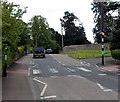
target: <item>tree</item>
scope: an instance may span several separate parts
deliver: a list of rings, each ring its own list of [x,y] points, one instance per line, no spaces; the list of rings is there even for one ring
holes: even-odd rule
[[[103,20],[104,18],[103,22],[104,22],[103,26],[103,30],[107,36],[105,37],[105,41],[103,42],[110,42],[110,38],[111,34],[114,29],[114,25],[116,25],[115,19],[116,21],[116,16],[112,16],[112,13],[120,7],[120,4],[119,6],[118,2],[104,2],[103,4]],[[101,43],[101,27],[100,29],[101,23],[101,17],[102,15],[100,15],[100,2],[96,2],[92,3],[92,5],[93,6],[91,10],[92,10],[95,15],[94,18],[94,23],[96,24],[95,27],[94,29],[93,27],[93,31],[95,42],[100,43]]]
[[[33,39],[35,47],[36,46],[46,46],[46,44],[51,38],[51,34],[50,36],[51,30],[50,32],[48,24],[46,20],[46,19],[41,16],[34,16],[31,21],[31,32]]]
[[[62,46],[62,36],[56,31],[52,28],[50,28],[51,32],[52,40],[55,40],[57,43],[58,44],[61,46]]]
[[[60,48],[58,44],[57,45],[56,41],[52,40],[51,36],[52,32],[49,28],[49,26],[45,17],[44,19],[43,17],[38,15],[39,16],[34,16],[31,20],[30,24],[31,28],[30,27],[31,31],[31,32],[33,40],[34,46],[43,46],[45,49],[50,48],[54,50],[55,52],[56,48],[59,52],[59,48]]]
[[[78,21],[80,23],[78,18],[72,13],[70,13],[67,11],[66,10],[64,17],[63,15],[63,19],[60,19],[61,22],[63,27],[64,27],[65,32],[64,41],[64,45],[76,45],[77,44],[78,45],[83,44],[87,44],[88,42],[88,40],[87,40],[83,25],[81,24],[78,25],[80,26],[76,26],[75,22]]]
[[[21,19],[22,15],[25,13],[26,9],[24,10],[20,9],[20,6],[19,5],[15,5],[12,3],[2,2],[2,43],[3,53],[4,51],[6,46],[10,48],[8,49],[10,49],[12,53],[13,51],[16,52],[17,52],[17,47],[19,41],[20,43],[20,36],[23,32],[24,26],[23,21]],[[13,53],[13,56],[11,57],[14,57],[16,53]]]

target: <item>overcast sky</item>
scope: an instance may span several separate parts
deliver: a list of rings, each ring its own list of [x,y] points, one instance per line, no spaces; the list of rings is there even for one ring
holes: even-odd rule
[[[30,19],[35,15],[41,15],[41,16],[46,18],[50,27],[53,28],[60,33],[61,33],[60,18],[62,18],[64,16],[64,12],[67,11],[71,12],[69,13],[74,13],[74,15],[78,17],[83,24],[84,28],[85,28],[86,36],[89,41],[94,42],[93,37],[93,35],[92,30],[94,26],[93,22],[93,18],[94,16],[92,11],[91,10],[91,2],[93,2],[93,0],[8,0],[8,2],[15,2],[13,3],[18,4],[22,7],[24,7],[28,6],[27,11],[27,13],[23,15],[23,21],[28,22],[29,22]]]

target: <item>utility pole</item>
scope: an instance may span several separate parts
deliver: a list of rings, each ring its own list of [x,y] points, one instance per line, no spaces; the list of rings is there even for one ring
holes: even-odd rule
[[[62,40],[62,51],[64,46],[63,34],[63,21],[64,20],[60,19],[61,23],[61,28]]]
[[[103,27],[104,19],[103,15],[104,17],[103,10],[103,3],[105,2],[100,2],[100,9],[101,21],[101,25],[100,23],[101,27],[100,25],[101,29],[101,34],[102,38],[101,36],[102,42],[101,41],[102,44],[102,65],[104,65],[104,36]]]

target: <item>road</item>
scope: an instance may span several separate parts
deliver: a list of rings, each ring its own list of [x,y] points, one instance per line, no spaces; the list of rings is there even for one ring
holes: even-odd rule
[[[118,76],[115,74],[109,73],[104,70],[97,68],[89,63],[86,62],[81,60],[76,60],[71,58],[66,55],[60,55],[50,54],[52,55],[47,54],[46,57],[47,58],[32,58],[32,54],[31,56],[30,67],[28,68],[28,72],[29,80],[33,94],[35,100],[81,100],[118,100]]]

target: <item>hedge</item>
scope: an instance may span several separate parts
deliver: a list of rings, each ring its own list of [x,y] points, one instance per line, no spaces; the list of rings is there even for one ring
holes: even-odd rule
[[[120,49],[115,49],[117,50],[111,50],[111,56],[115,59],[120,60]]]

